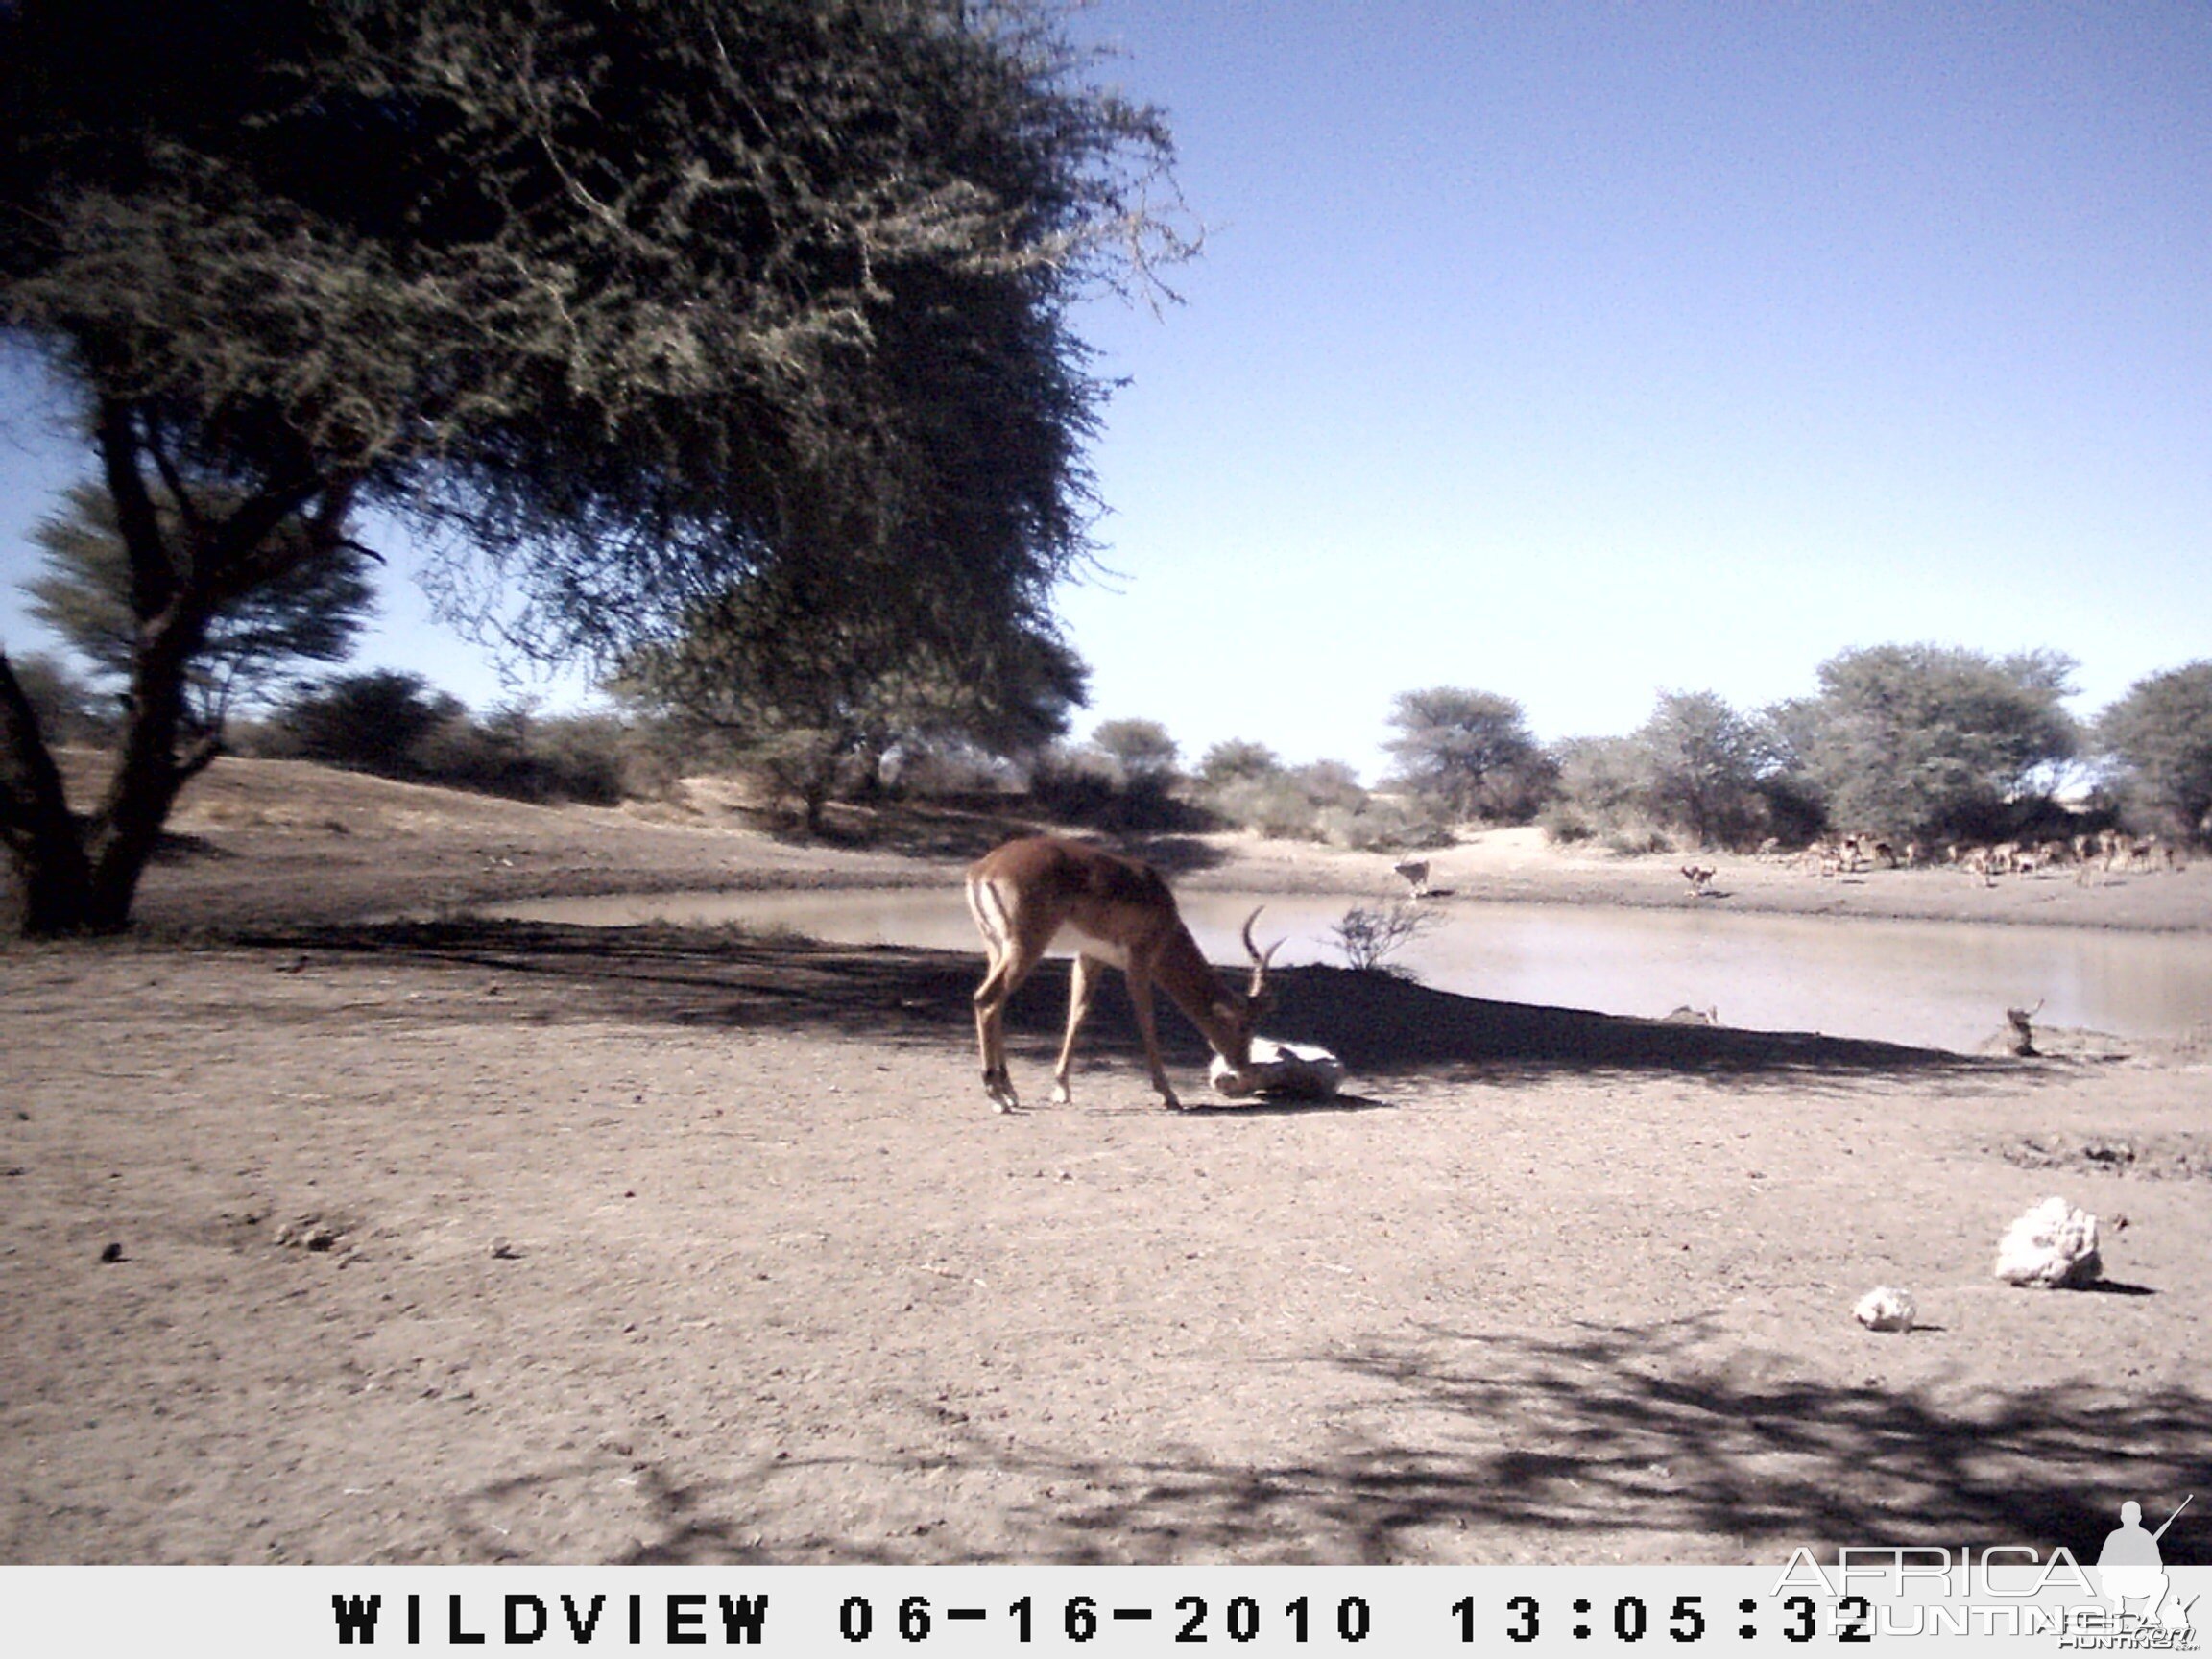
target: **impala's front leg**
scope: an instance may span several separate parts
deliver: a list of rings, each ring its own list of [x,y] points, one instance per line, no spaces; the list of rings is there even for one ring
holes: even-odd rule
[[[1152,1082],[1166,1110],[1181,1110],[1181,1104],[1168,1080],[1160,1054],[1154,1016],[1150,979],[1131,967],[1126,975],[1132,1004],[1145,1050]]]
[[[1068,1104],[1070,1100],[1070,1083],[1072,1056],[1078,1032],[1089,1012],[1101,965],[1080,952],[1074,959],[1071,968],[1069,1015],[1064,1044],[1055,1068],[1053,1099],[1056,1104]]]

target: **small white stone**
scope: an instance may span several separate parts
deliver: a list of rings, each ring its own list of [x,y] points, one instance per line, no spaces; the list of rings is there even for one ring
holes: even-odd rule
[[[1855,1307],[1854,1315],[1861,1324],[1875,1332],[1906,1332],[1913,1328],[1917,1310],[1909,1291],[1883,1285],[1867,1292]]]
[[[2097,1281],[2102,1275],[2097,1217],[2054,1195],[2016,1219],[2001,1240],[1993,1276],[2011,1285],[2034,1287],[2078,1287]]]

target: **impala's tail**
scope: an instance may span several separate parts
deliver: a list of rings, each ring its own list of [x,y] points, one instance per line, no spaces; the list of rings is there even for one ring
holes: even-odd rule
[[[968,902],[972,915],[984,941],[988,954],[994,962],[1010,948],[1013,936],[1012,923],[1006,904],[993,883],[981,876],[970,875],[966,888]]]

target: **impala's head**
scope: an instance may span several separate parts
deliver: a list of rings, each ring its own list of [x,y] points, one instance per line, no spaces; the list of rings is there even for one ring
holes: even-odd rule
[[[1273,998],[1267,983],[1269,961],[1283,941],[1278,941],[1262,953],[1253,939],[1253,927],[1262,907],[1256,907],[1243,926],[1241,937],[1254,968],[1248,987],[1242,995],[1225,991],[1217,999],[1213,1012],[1219,1028],[1216,1046],[1223,1059],[1239,1071],[1249,1064],[1251,1043],[1260,1023],[1272,1009]]]

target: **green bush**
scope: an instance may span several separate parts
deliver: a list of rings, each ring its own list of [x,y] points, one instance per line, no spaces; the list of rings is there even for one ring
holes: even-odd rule
[[[1322,808],[1316,817],[1321,838],[1333,846],[1348,851],[1395,852],[1425,850],[1452,844],[1452,835],[1427,804],[1391,797],[1369,796],[1356,810],[1334,805]]]
[[[420,675],[383,670],[338,677],[297,693],[266,726],[248,734],[247,746],[262,754],[302,758],[409,781],[436,784],[536,802],[569,801],[610,805],[625,798],[627,778],[642,754],[620,721],[609,715],[539,716],[525,706],[509,706],[478,721],[458,699],[435,689]]]
[[[1206,805],[1226,822],[1262,836],[1277,839],[1322,840],[1313,802],[1289,773],[1279,771],[1261,776],[1236,778],[1208,791],[1203,798]]]
[[[1597,833],[1597,828],[1577,804],[1566,798],[1553,798],[1539,811],[1538,823],[1549,841],[1556,845],[1572,845],[1591,840]]]

